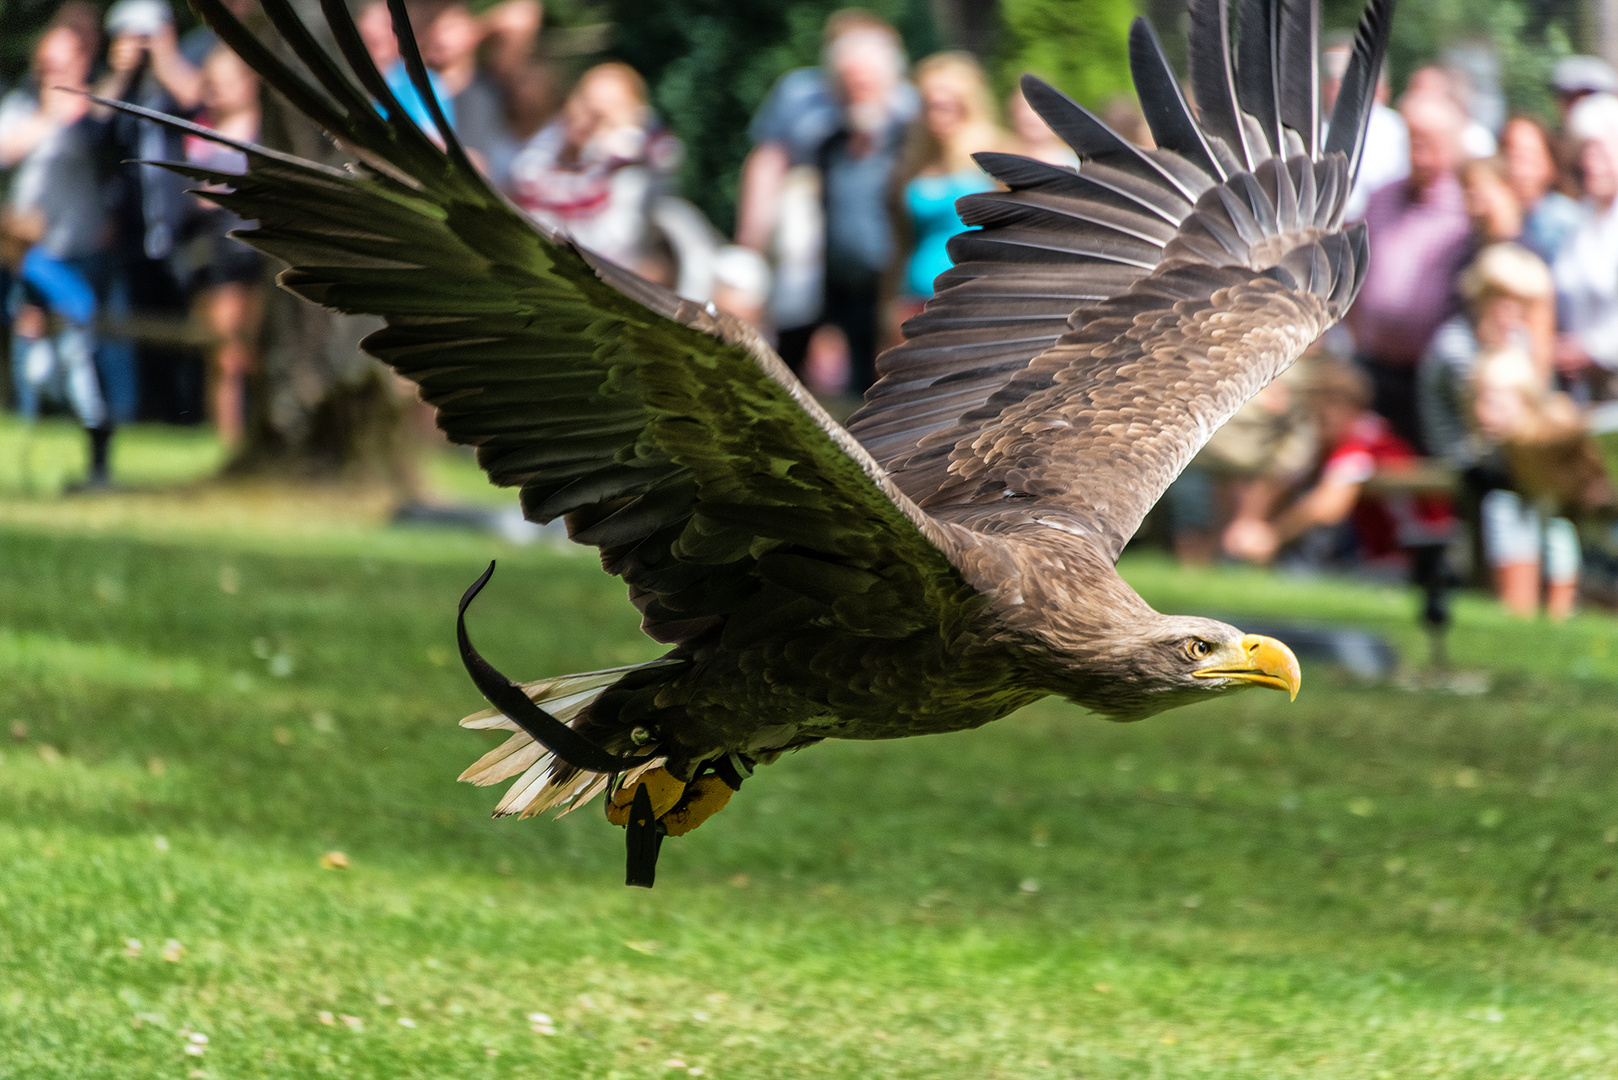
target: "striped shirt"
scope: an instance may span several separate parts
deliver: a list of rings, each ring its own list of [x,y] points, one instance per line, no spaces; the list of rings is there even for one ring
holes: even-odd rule
[[[1454,175],[1445,175],[1422,193],[1419,201],[1411,198],[1407,181],[1387,185],[1371,194],[1366,213],[1371,259],[1362,290],[1347,320],[1360,353],[1373,363],[1391,367],[1415,367],[1438,327],[1460,308],[1455,285],[1474,248],[1462,187]]]

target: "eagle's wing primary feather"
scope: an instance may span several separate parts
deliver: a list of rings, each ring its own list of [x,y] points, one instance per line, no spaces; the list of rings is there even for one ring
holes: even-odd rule
[[[196,0],[207,21],[283,94],[366,163],[347,172],[240,143],[251,164],[245,176],[171,166],[225,191],[208,196],[259,225],[240,238],[288,263],[280,284],[330,309],[381,316],[387,325],[365,341],[364,348],[417,382],[452,440],[476,446],[478,461],[496,484],[520,487],[524,511],[539,522],[565,516],[573,540],[599,547],[606,569],[625,578],[651,637],[674,644],[746,634],[787,610],[820,618],[824,627],[870,638],[936,631],[972,595],[947,554],[959,529],[930,520],[894,485],[860,445],[820,408],[750,327],[680,298],[539,229],[484,183],[439,118],[447,150],[440,151],[408,120],[370,64],[341,0],[323,0],[333,34],[359,86],[315,40],[284,0],[262,0],[270,21],[319,84],[318,89],[282,62],[216,0]],[[399,2],[393,0],[395,25],[408,68],[425,102],[435,102]],[[209,130],[181,124],[198,136],[228,142]]]
[[[1319,155],[1320,114],[1319,46],[1320,0],[1279,0],[1279,31],[1276,54],[1279,114],[1282,124],[1303,139],[1303,153],[1312,159]]]
[[[1237,46],[1231,46],[1229,0],[1192,0],[1191,69],[1201,111],[1193,116],[1150,28],[1139,19],[1131,35],[1131,68],[1158,150],[1134,149],[1076,104],[1033,80],[1024,80],[1030,102],[1082,158],[1078,172],[1007,155],[981,155],[981,164],[1011,190],[968,196],[958,204],[964,224],[976,227],[951,241],[956,266],[937,280],[935,297],[905,328],[908,340],[879,359],[880,379],[849,427],[924,510],[939,518],[991,533],[1034,521],[1089,537],[1115,557],[1160,494],[1217,427],[1347,309],[1365,272],[1364,232],[1341,227],[1343,209],[1391,22],[1393,0],[1369,0],[1324,154],[1315,74],[1319,18],[1316,0],[1240,0]]]
[[[1074,311],[1120,293],[1152,271],[1200,196],[1247,165],[1213,127],[1198,124],[1147,21],[1137,18],[1130,35],[1130,62],[1143,110],[1160,150],[1139,149],[1082,107],[1034,77],[1022,79],[1027,100],[1084,161],[1079,172],[1003,152],[978,154],[979,165],[1011,190],[969,196],[957,204],[964,223],[977,229],[952,238],[950,250],[955,266],[936,280],[934,298],[904,328],[907,340],[878,359],[879,379],[848,428],[915,495],[904,475],[910,457],[924,439],[954,427],[961,416],[978,409],[1014,375],[1067,331]]]
[[[1376,89],[1391,30],[1395,0],[1370,0],[1357,29],[1348,67],[1345,72],[1334,107],[1325,148],[1326,152],[1342,152],[1349,158],[1351,176],[1357,170],[1363,149],[1368,119],[1375,101]]]

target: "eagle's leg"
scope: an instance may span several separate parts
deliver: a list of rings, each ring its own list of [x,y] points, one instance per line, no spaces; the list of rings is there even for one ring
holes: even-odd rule
[[[652,802],[646,783],[637,784],[628,815],[626,837],[626,886],[652,888],[655,883],[655,869],[663,838],[666,833],[661,821],[654,815]]]
[[[645,790],[648,810],[664,827],[667,835],[678,836],[690,832],[724,807],[740,784],[739,778],[734,780],[719,772],[707,772],[688,784],[682,783],[668,768],[660,767],[644,773],[635,786],[620,788],[606,804],[606,816],[612,824],[632,827],[638,812],[635,808],[641,792]]]
[[[627,792],[621,790],[608,807],[609,821],[620,817],[626,828],[626,886],[650,888],[654,886],[656,865],[664,836],[688,833],[727,803],[733,790],[717,776],[705,776],[690,785],[682,785],[662,769],[652,770],[636,785],[626,807],[621,797]],[[673,808],[659,813],[654,802],[652,784],[665,794],[673,786],[681,795]]]
[[[685,794],[687,785],[681,782],[664,767],[649,770],[641,776],[634,787],[623,787],[613,794],[606,807],[606,816],[613,825],[625,826],[629,824],[635,811],[634,806],[642,789],[646,792],[648,810],[653,818],[661,818],[677,805]]]
[[[733,761],[727,758],[686,785],[665,767],[645,772],[632,789],[623,787],[608,800],[605,813],[610,823],[626,827],[626,885],[651,888],[655,880],[655,868],[663,837],[687,834],[726,806],[741,783],[743,773],[751,773],[751,762],[744,759]]]
[[[726,806],[735,789],[717,775],[709,774],[691,782],[679,803],[660,818],[669,835],[678,836],[690,832]]]

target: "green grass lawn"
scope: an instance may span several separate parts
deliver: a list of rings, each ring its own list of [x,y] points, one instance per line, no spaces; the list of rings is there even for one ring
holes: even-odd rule
[[[1051,701],[973,733],[881,744],[823,744],[764,770],[707,826],[666,846],[655,891],[622,887],[623,834],[590,810],[562,820],[490,821],[498,791],[453,782],[491,740],[453,723],[480,704],[453,655],[453,603],[491,556],[502,566],[471,620],[480,646],[512,676],[537,677],[653,657],[619,585],[591,557],[464,534],[388,529],[366,499],[249,488],[194,488],[60,501],[18,481],[15,428],[0,427],[0,1077],[793,1078],[1598,1078],[1618,1074],[1618,623],[1585,615],[1562,627],[1509,622],[1481,599],[1459,604],[1455,663],[1492,674],[1489,693],[1469,696],[1356,685],[1309,665],[1297,704],[1264,691],[1122,727]],[[1350,623],[1386,632],[1419,661],[1412,599],[1399,590],[1223,571],[1194,573],[1135,557],[1125,573],[1162,607]],[[218,452],[200,435],[133,431],[121,446],[121,475],[177,483],[212,468]],[[470,492],[462,458],[432,466]],[[71,430],[49,426],[36,437],[70,451]],[[348,869],[322,868],[328,851],[344,852]]]

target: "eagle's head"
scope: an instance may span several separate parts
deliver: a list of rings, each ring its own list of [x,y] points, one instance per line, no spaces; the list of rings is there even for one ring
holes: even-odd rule
[[[1295,700],[1301,683],[1299,663],[1291,649],[1274,638],[1243,633],[1233,626],[1209,618],[1157,616],[1136,628],[1135,632],[1116,638],[1106,655],[1086,658],[1090,676],[1082,690],[1068,696],[1110,719],[1128,722],[1246,688],[1263,687],[1287,692]]]

